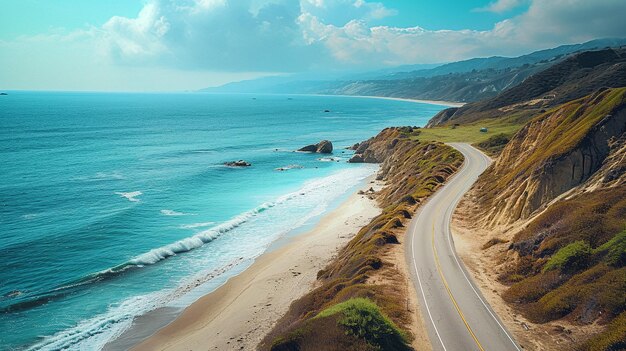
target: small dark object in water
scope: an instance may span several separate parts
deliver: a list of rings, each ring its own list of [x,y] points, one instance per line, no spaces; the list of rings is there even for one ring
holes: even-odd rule
[[[326,113],[332,112],[331,111],[327,109],[323,111],[325,112]]]
[[[250,167],[251,165],[252,164],[243,160],[239,160],[237,161],[225,162],[224,165],[231,167]]]

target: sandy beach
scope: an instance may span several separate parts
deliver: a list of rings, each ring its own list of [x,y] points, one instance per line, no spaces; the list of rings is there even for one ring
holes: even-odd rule
[[[394,97],[374,96],[350,95],[320,95],[323,96],[337,96],[348,97],[365,98],[382,99],[387,100],[402,101],[420,103],[432,104],[453,107],[460,107],[465,105],[466,103],[446,101],[440,100],[425,100],[421,99],[399,98]]]
[[[371,98],[391,100],[412,102],[421,103],[440,105],[452,107],[460,107],[466,104],[465,103],[445,101],[439,100],[425,100],[419,99],[399,98],[391,97],[371,96],[354,96],[352,97],[367,98]]]
[[[255,349],[257,345],[274,324],[287,310],[291,302],[306,294],[315,285],[317,272],[325,266],[348,241],[380,211],[374,200],[355,193],[337,208],[324,216],[311,231],[299,235],[280,247],[259,257],[252,266],[213,292],[201,298],[187,308],[172,322],[133,348],[133,350],[246,350]],[[366,189],[371,186],[372,177],[359,188]]]

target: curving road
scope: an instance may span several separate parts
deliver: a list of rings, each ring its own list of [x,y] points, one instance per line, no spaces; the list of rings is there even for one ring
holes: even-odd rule
[[[468,144],[452,143],[450,145],[462,153],[466,159],[463,166],[449,182],[434,194],[415,216],[409,227],[406,255],[413,281],[420,300],[420,307],[428,328],[430,339],[434,350],[455,351],[477,350],[482,351],[522,351],[491,308],[456,254],[450,228],[452,214],[461,198],[489,165],[491,160],[481,152]]]

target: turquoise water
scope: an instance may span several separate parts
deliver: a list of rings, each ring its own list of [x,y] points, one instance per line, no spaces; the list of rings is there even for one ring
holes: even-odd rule
[[[389,125],[422,125],[444,106],[395,101],[344,97],[182,94],[121,94],[12,92],[0,99],[0,349],[97,349],[130,326],[133,317],[164,306],[183,306],[247,266],[274,241],[313,222],[340,197],[377,170],[373,165],[356,165],[345,163],[351,154],[344,147],[367,138]],[[297,148],[324,139],[333,140],[335,153],[329,156],[291,152]],[[240,159],[251,162],[253,167],[238,169],[222,166],[224,162]]]

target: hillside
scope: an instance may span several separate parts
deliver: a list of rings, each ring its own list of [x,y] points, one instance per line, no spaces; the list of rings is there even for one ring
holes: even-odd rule
[[[583,52],[570,57],[546,69],[531,76],[522,83],[503,92],[492,98],[465,105],[459,108],[453,108],[442,111],[429,121],[427,127],[456,123],[460,124],[471,123],[482,119],[508,117],[515,115],[524,120],[538,112],[587,95],[601,88],[626,86],[626,49],[607,49],[603,50]]]
[[[421,77],[431,77],[450,74],[484,70],[501,70],[519,67],[526,65],[534,65],[538,63],[547,63],[551,61],[556,61],[565,56],[578,52],[602,49],[609,47],[618,47],[626,45],[626,39],[610,38],[605,39],[598,39],[579,44],[567,45],[562,45],[554,48],[536,51],[529,54],[516,57],[508,57],[496,56],[484,58],[476,58],[450,63],[429,69],[423,69],[396,73],[390,76],[390,78],[399,79]]]
[[[545,69],[575,53],[586,50],[602,49],[608,47],[618,47],[626,45],[626,39],[599,39],[580,44],[565,45],[550,49],[538,51],[517,57],[498,57],[476,58],[439,65],[431,68],[413,69],[428,65],[403,66],[376,71],[334,77],[328,74],[322,75],[317,73],[303,74],[292,76],[268,77],[254,80],[230,83],[220,87],[202,89],[201,92],[226,93],[264,93],[358,95],[469,102],[482,100],[494,97],[500,93],[519,84],[532,75]]]
[[[535,211],[561,194],[583,183],[599,170],[610,151],[609,143],[612,138],[619,138],[626,129],[626,88],[611,90],[605,90],[563,105],[538,116],[525,125],[510,141],[492,167],[485,172],[484,179],[489,180],[481,184],[484,195],[478,201],[486,211],[483,217],[489,225],[507,224],[522,219],[529,218]]]
[[[568,334],[561,330],[553,341],[569,343],[568,349],[595,350],[617,350],[625,348],[626,330],[623,322],[626,316],[626,204],[626,87],[603,90],[553,108],[535,117],[512,137],[490,168],[485,172],[462,202],[459,220],[463,227],[479,236],[482,259],[470,264],[480,266],[505,286],[500,295],[530,322],[540,325],[554,321],[570,325]],[[589,334],[593,324],[595,332]]]
[[[492,97],[502,91],[519,84],[531,75],[548,67],[550,63],[533,64],[519,67],[499,69],[471,70],[467,72],[446,74],[429,77],[419,77],[403,79],[385,80],[374,80],[347,82],[330,89],[320,90],[323,94],[377,96],[434,100],[442,100],[466,102]]]
[[[359,145],[354,162],[382,162],[378,178],[387,184],[382,190],[366,195],[375,197],[384,210],[356,235],[329,266],[318,273],[318,288],[293,303],[287,313],[266,337],[258,348],[266,350],[410,350],[412,337],[410,327],[414,314],[407,310],[408,279],[398,266],[404,261],[401,244],[404,240],[404,228],[418,206],[451,176],[462,164],[462,155],[455,150],[441,143],[422,143],[411,138],[415,130],[410,127],[385,129],[375,137]]]

